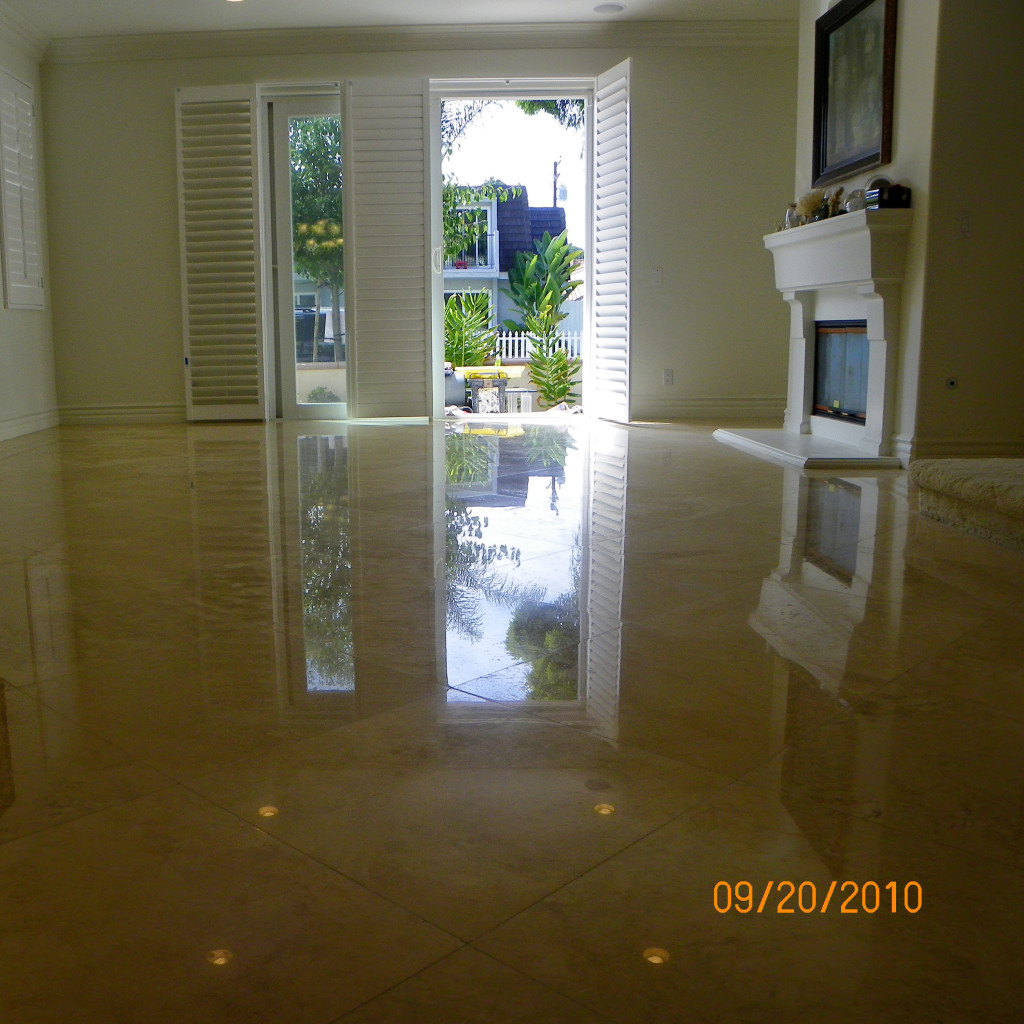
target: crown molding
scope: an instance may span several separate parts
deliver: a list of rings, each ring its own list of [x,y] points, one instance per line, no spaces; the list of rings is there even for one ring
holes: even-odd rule
[[[33,24],[0,0],[0,32],[5,40],[36,62],[42,60],[49,41],[47,36]]]
[[[698,46],[796,46],[798,26],[796,21],[696,21],[688,22],[637,22],[472,26],[409,26],[172,33],[145,35],[52,39],[44,57],[47,64],[251,56],[486,49],[514,49],[637,48]]]

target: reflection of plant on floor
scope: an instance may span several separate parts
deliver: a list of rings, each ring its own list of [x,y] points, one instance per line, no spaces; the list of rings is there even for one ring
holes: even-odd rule
[[[462,432],[452,432],[445,435],[445,451],[446,479],[449,484],[468,484],[485,483],[490,479],[491,457],[491,446],[488,438]]]
[[[444,314],[445,361],[459,367],[484,365],[487,359],[493,357],[497,349],[497,328],[491,324],[491,306],[489,292],[462,292],[451,295],[445,303]]]
[[[349,510],[347,464],[343,461],[313,475],[301,488],[301,547],[303,590],[303,621],[307,661],[324,680],[336,682],[350,679],[353,649],[351,606],[352,569],[349,536]]]
[[[563,595],[553,603],[525,602],[518,607],[509,626],[506,641],[506,650],[514,657],[531,665],[527,681],[530,699],[551,701],[576,699],[578,694],[578,663],[579,621],[578,604],[573,593]]]
[[[550,427],[526,426],[523,440],[524,450],[531,466],[539,465],[545,468],[552,466],[566,467],[567,451],[575,448],[575,442],[568,433],[552,429]]]
[[[572,588],[551,602],[542,602],[530,599],[523,601],[516,610],[506,634],[506,650],[514,657],[531,665],[526,681],[529,699],[547,701],[577,700],[578,696],[578,667],[580,632],[579,597],[582,555],[581,535],[577,533],[573,545],[571,570]]]
[[[500,565],[505,562],[511,567],[518,567],[521,559],[520,548],[486,543],[482,540],[488,519],[474,514],[463,500],[449,498],[446,504],[446,567],[447,627],[472,640],[480,640],[483,634],[482,599],[501,607],[513,607],[526,600],[535,600],[544,591],[535,587],[521,587],[508,580]]]
[[[559,326],[568,314],[562,311],[563,304],[582,282],[573,276],[582,258],[582,251],[567,242],[566,231],[553,238],[547,231],[535,244],[536,253],[517,252],[508,274],[509,288],[501,291],[513,301],[522,316],[522,324],[507,319],[503,324],[509,330],[526,332],[532,338],[528,372],[532,383],[539,393],[541,404],[547,407],[579,398],[573,390],[573,377],[582,366],[580,358],[568,356],[562,343]]]

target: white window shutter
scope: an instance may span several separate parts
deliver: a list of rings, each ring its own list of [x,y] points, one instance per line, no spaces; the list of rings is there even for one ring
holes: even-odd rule
[[[2,218],[4,289],[6,305],[10,308],[41,309],[44,303],[41,236],[39,222],[38,170],[36,154],[36,122],[32,88],[0,71],[0,167],[2,171]]]
[[[241,87],[181,89],[176,93],[181,257],[185,346],[187,411],[190,420],[267,419],[258,176],[259,154],[255,88]]]
[[[626,422],[630,415],[630,120],[629,95],[631,61],[627,60],[598,77],[594,108],[594,193],[592,322],[591,327],[591,371],[587,383],[587,409],[599,416]]]
[[[346,316],[351,341],[349,351],[349,413],[355,417],[398,416],[426,416],[432,414],[432,391],[429,238],[430,215],[429,110],[427,83],[419,79],[361,79],[348,84],[346,128],[345,237],[348,261],[346,277]]]

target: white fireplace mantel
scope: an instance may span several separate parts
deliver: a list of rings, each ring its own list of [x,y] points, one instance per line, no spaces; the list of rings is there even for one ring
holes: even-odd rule
[[[824,467],[850,465],[899,466],[898,460],[891,454],[899,341],[899,310],[907,240],[912,214],[910,209],[861,210],[764,236],[764,244],[774,258],[776,287],[790,307],[790,339],[787,405],[782,431],[716,431],[721,440],[798,465]],[[824,320],[866,320],[869,348],[866,416],[863,424],[813,414],[815,323]]]

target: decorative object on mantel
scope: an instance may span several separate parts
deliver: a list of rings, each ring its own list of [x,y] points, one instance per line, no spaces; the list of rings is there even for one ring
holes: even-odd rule
[[[897,0],[841,0],[816,20],[815,27],[815,66],[812,183],[817,187],[845,178],[859,171],[888,163],[891,161]]]
[[[867,209],[907,208],[911,207],[911,188],[896,184],[868,188],[865,193],[865,204]]]
[[[795,202],[788,205],[783,225],[776,225],[776,230],[796,227],[826,219],[846,212],[842,200],[844,189],[840,187],[831,192],[821,189],[815,189],[807,193]]]
[[[855,212],[866,208],[866,197],[864,189],[853,189],[850,193],[845,204],[845,209],[847,213]]]

